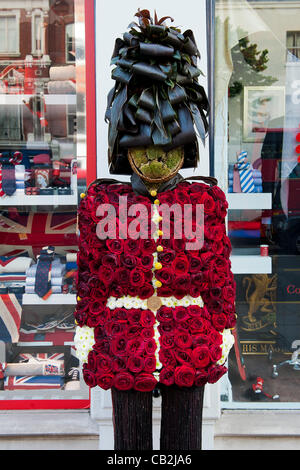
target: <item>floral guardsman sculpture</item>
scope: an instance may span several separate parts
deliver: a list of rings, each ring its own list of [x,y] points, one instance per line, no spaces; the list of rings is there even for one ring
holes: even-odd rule
[[[192,31],[181,32],[177,27],[165,26],[170,17],[152,19],[148,10],[139,10],[136,15],[139,21],[129,24],[129,31],[116,41],[112,58],[114,87],[109,93],[106,117],[109,127],[108,137],[110,173],[131,175],[130,183],[119,182],[115,179],[99,180],[91,184],[82,198],[79,210],[79,241],[75,346],[83,367],[84,380],[91,387],[98,386],[105,390],[112,389],[116,449],[151,449],[151,407],[153,391],[160,390],[162,395],[161,449],[198,448],[201,444],[201,421],[204,384],[217,382],[227,371],[225,363],[234,339],[230,331],[235,325],[235,285],[230,263],[231,244],[226,234],[225,221],[228,205],[214,178],[200,177],[201,182],[184,179],[179,173],[179,169],[196,167],[199,156],[197,135],[204,142],[208,127],[209,106],[205,90],[197,81],[201,71],[196,67],[199,54]],[[178,433],[178,425],[194,429],[193,433]],[[197,206],[203,209],[201,223],[197,218]],[[175,434],[181,434],[181,444],[177,443]],[[186,230],[186,222],[191,222],[190,231]],[[138,421],[145,431],[140,433]],[[182,434],[188,436],[184,444]]]

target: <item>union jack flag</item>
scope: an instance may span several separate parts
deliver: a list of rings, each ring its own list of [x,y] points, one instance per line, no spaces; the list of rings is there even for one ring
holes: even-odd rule
[[[34,212],[25,213],[19,212],[15,209],[0,213],[0,256],[13,256],[28,255],[32,258],[36,258],[44,246],[54,246],[58,254],[64,254],[77,251],[78,246],[77,233],[77,217],[76,213],[58,213],[54,212],[46,213],[32,213]]]
[[[53,389],[60,389],[64,384],[64,379],[59,376],[52,376],[18,376],[6,377],[4,380],[4,390],[26,390],[30,389],[30,390]]]

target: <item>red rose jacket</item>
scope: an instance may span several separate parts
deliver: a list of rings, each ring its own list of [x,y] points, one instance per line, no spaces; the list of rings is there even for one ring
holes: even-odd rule
[[[217,187],[197,182],[189,183],[183,179],[173,188],[149,196],[135,192],[131,184],[110,184],[102,183],[92,185],[82,199],[79,208],[79,225],[80,235],[78,261],[76,324],[75,344],[78,357],[83,362],[83,378],[90,387],[98,386],[106,390],[113,387],[122,390],[152,391],[158,383],[170,386],[174,384],[180,387],[197,387],[216,382],[227,370],[224,365],[233,342],[233,337],[230,331],[236,324],[235,305],[235,285],[230,262],[231,245],[226,233],[225,220],[228,205],[224,193]],[[204,208],[204,215],[201,221],[203,240],[200,246],[187,244],[194,239],[183,230],[184,221],[192,221],[193,235],[199,223],[196,212],[197,207]],[[175,215],[161,209],[175,205],[179,211]],[[164,213],[170,216],[165,224]],[[163,227],[167,227],[169,234],[164,233]],[[180,208],[185,217],[180,218]]]

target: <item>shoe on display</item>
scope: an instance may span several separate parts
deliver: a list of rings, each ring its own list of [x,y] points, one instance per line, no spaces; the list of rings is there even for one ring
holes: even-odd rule
[[[72,367],[68,372],[65,377],[65,381],[67,382],[74,381],[79,381],[80,379],[80,372],[78,368]]]

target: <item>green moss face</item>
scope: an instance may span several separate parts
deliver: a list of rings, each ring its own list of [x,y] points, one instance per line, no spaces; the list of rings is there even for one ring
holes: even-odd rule
[[[133,161],[139,172],[147,178],[156,179],[162,178],[172,174],[178,167],[182,159],[184,150],[180,147],[171,151],[166,153],[161,147],[151,146],[153,147],[135,148],[130,149],[130,153]]]

